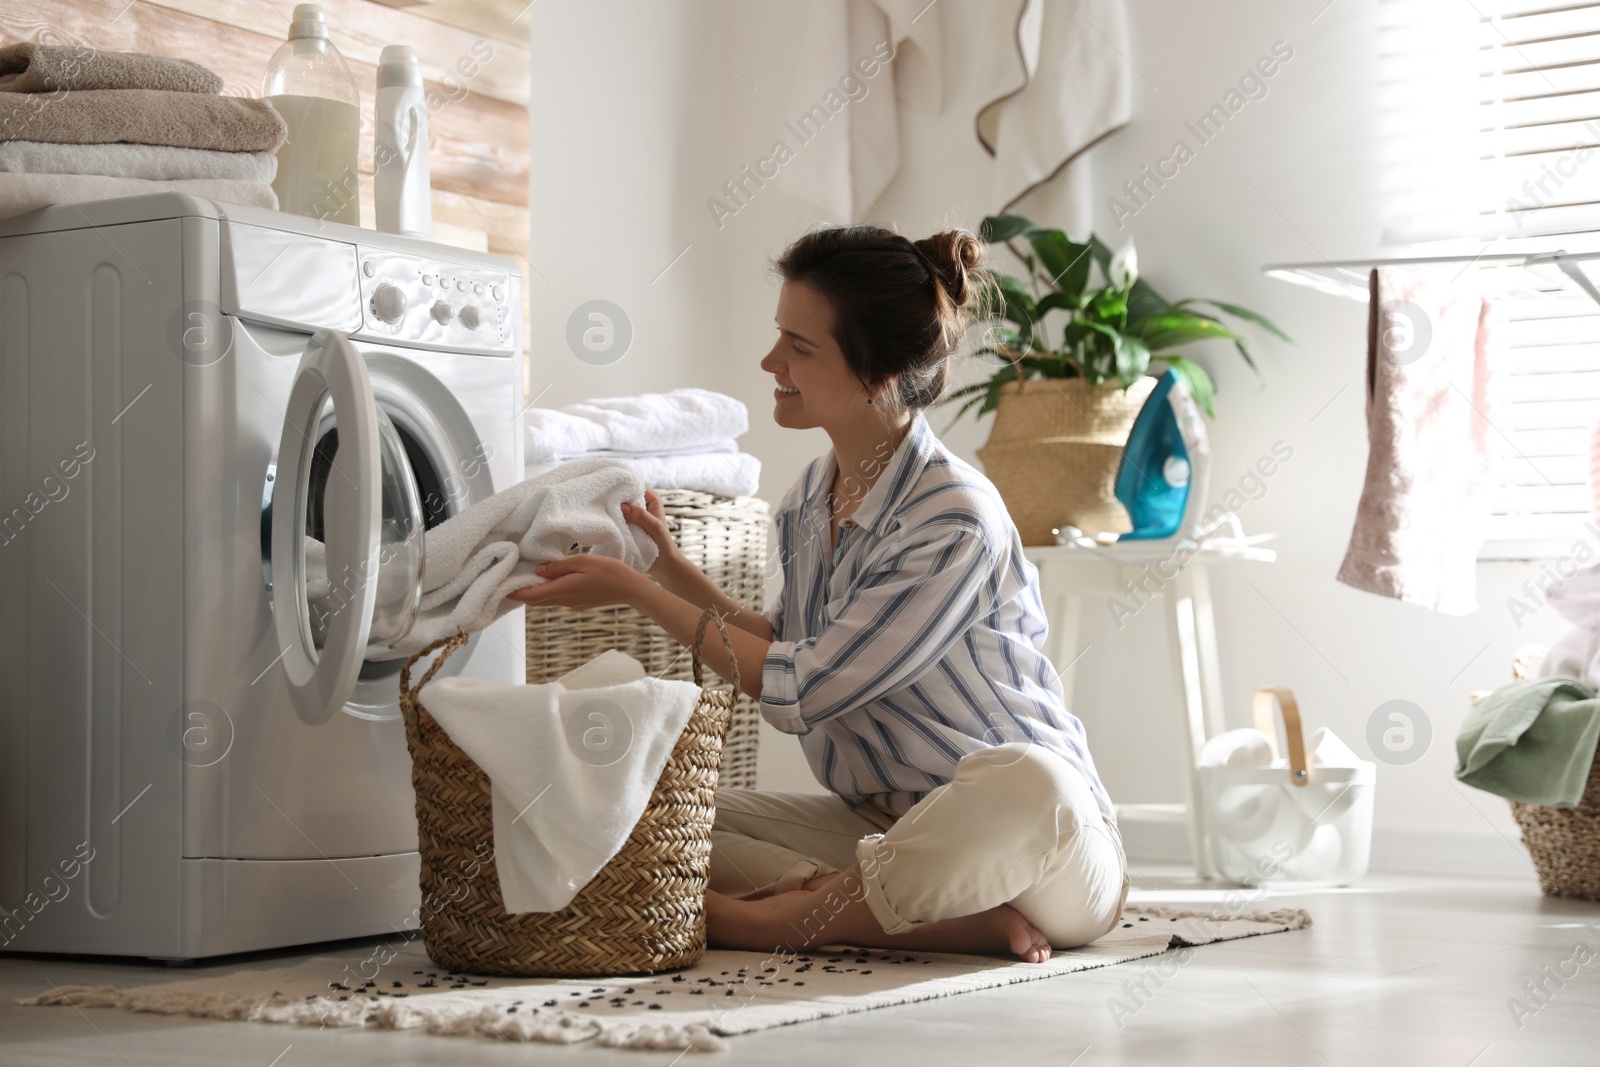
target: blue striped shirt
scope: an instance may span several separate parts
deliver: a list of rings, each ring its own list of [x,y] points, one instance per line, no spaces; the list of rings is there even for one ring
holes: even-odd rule
[[[1020,537],[992,483],[935,438],[921,411],[852,516],[842,519],[837,545],[830,554],[828,492],[838,463],[833,450],[811,462],[780,503],[775,516],[783,575],[782,591],[768,613],[775,635],[763,664],[761,712],[776,728],[799,736],[816,779],[853,807],[870,799],[898,816],[951,777],[961,756],[995,745],[1024,740],[1047,746],[1083,773],[1104,813],[1115,823],[1111,803],[1094,767],[1081,722],[1066,710],[1061,682],[1043,650],[1047,629],[1035,565],[1024,556]]]

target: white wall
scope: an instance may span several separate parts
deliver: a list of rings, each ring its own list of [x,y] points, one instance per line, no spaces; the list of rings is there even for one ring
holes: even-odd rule
[[[1132,234],[1145,276],[1168,296],[1211,295],[1266,311],[1299,342],[1289,347],[1258,336],[1259,380],[1227,348],[1200,352],[1220,385],[1213,484],[1233,484],[1279,439],[1294,453],[1241,515],[1251,530],[1278,532],[1278,564],[1217,572],[1215,582],[1229,725],[1245,725],[1253,686],[1291,685],[1312,725],[1327,725],[1365,755],[1367,722],[1380,703],[1403,698],[1423,708],[1434,733],[1427,754],[1407,767],[1380,763],[1375,857],[1383,865],[1526,871],[1505,803],[1453,782],[1453,739],[1473,690],[1499,684],[1517,644],[1554,637],[1560,626],[1547,611],[1515,627],[1504,602],[1537,565],[1481,565],[1478,614],[1454,619],[1357,592],[1334,581],[1363,477],[1366,451],[1361,389],[1364,308],[1261,276],[1262,264],[1376,254],[1379,210],[1374,145],[1375,0],[1277,2],[1130,0],[1136,119],[1095,154],[1101,197],[1096,229],[1110,243]],[[534,263],[551,281],[535,284],[535,386],[557,382],[541,402],[692,384],[722,389],[750,403],[753,428],[743,444],[763,460],[762,495],[775,502],[827,440],[822,431],[788,432],[771,423],[770,379],[756,365],[770,344],[776,288],[766,264],[815,217],[777,178],[719,229],[704,201],[781,135],[792,52],[807,9],[777,0],[687,3],[626,5],[626,21],[569,0],[546,0],[534,7]],[[1078,665],[1078,706],[1108,787],[1118,801],[1178,800],[1177,681],[1166,668],[1168,623],[1152,608],[1117,632],[1108,613],[1090,608],[1082,637],[1095,647]],[[978,223],[989,210],[989,161],[971,133],[976,97],[971,49],[982,37],[986,0],[942,0],[948,81],[944,113],[932,118],[902,107],[902,173],[876,206],[907,234]],[[1211,106],[1280,39],[1295,52],[1253,100],[1119,231],[1104,197],[1188,135],[1183,124]],[[635,351],[614,368],[592,371],[567,354],[561,332],[571,306],[597,294],[637,312]],[[816,789],[794,739],[768,729],[760,767],[764,789]],[[968,418],[947,433],[950,409],[938,410],[930,424],[955,451],[972,461],[989,428]],[[692,251],[653,287],[648,282],[687,243]]]

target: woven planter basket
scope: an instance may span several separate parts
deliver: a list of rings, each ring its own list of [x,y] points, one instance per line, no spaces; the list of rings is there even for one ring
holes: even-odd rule
[[[725,627],[713,608],[701,616],[692,653],[693,680],[704,689],[642,815],[618,854],[560,911],[509,915],[504,908],[494,859],[491,785],[486,775],[448,736],[420,702],[419,693],[451,654],[467,642],[464,633],[435,643],[408,660],[401,674],[401,709],[412,759],[421,865],[421,925],[427,954],[437,965],[459,971],[512,976],[567,976],[646,974],[690,965],[704,956],[706,940],[704,907],[720,756],[733,711],[733,693],[704,687],[700,650],[708,620],[714,621],[732,655]],[[409,682],[412,665],[437,649],[440,653],[415,687]]]
[[[977,452],[987,475],[999,491],[1026,546],[1055,544],[1052,529],[1073,525],[1089,533],[1130,531],[1132,522],[1113,492],[1116,474],[1131,426],[1157,380],[1146,375],[1124,390],[1114,382],[1091,388],[1080,378],[1012,381],[1001,387],[995,419],[988,440]]]
[[[647,616],[629,607],[577,610],[553,606],[525,607],[527,682],[537,684],[553,680],[613,647],[637,659],[649,674],[667,680],[691,680],[689,652]],[[756,497],[727,498],[689,490],[657,490],[669,528],[682,552],[730,597],[751,610],[764,612],[769,516],[768,503]],[[733,722],[724,747],[720,782],[724,787],[755,788],[760,721],[758,704],[742,692],[736,699]]]

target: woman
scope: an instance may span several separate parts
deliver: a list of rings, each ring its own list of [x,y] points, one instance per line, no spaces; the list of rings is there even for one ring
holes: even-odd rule
[[[777,794],[735,789],[719,790],[708,900],[708,937],[714,947],[801,950],[828,943],[979,953],[1011,953],[1033,963],[1101,936],[1115,926],[1128,890],[1126,861],[1108,797],[1097,776],[1079,721],[1064,708],[1062,685],[1042,651],[1047,631],[1035,569],[992,483],[935,439],[922,412],[944,393],[948,362],[988,281],[981,242],[964,230],[949,231],[915,242],[880,227],[858,226],[812,231],[779,258],[778,340],[760,364],[776,380],[774,420],[788,429],[826,429],[834,447],[809,465],[776,510],[784,580],[778,602],[766,616],[741,608],[684,557],[670,538],[655,494],[624,512],[661,546],[648,578],[616,560],[583,554],[540,566],[549,583],[515,594],[528,603],[590,608],[622,603],[641,610],[687,646],[707,605],[726,617],[741,684],[777,729],[796,734],[826,795]],[[721,641],[707,640],[702,658],[725,678],[733,673]]]

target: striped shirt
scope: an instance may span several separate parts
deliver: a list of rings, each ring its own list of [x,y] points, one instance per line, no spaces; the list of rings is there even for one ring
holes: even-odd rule
[[[775,512],[783,574],[782,591],[767,615],[775,634],[763,664],[761,713],[776,728],[797,735],[817,780],[854,807],[870,799],[898,816],[951,777],[962,755],[996,745],[1024,740],[1047,746],[1084,774],[1103,812],[1115,823],[1111,802],[1097,774],[1080,721],[1066,710],[1061,680],[1042,650],[1048,630],[1035,565],[1025,558],[1019,535],[992,483],[937,440],[920,412],[854,513],[841,520],[837,546],[829,553],[829,493],[837,462],[833,450],[811,462]]]

